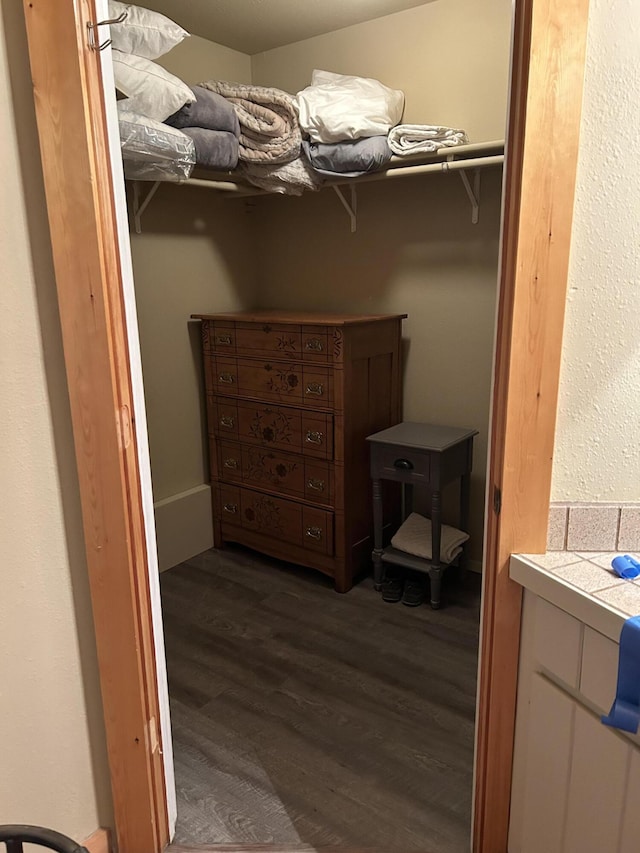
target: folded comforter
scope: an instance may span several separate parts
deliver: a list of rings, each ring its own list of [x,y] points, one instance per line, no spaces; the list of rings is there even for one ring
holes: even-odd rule
[[[290,162],[300,155],[301,135],[292,95],[278,89],[220,81],[210,81],[199,84],[203,87],[224,97],[232,104],[240,124],[240,160],[251,163],[264,163],[277,164]]]
[[[239,142],[234,134],[226,131],[216,131],[198,127],[184,127],[181,132],[189,137],[194,142],[196,164],[211,169],[221,171],[227,171],[235,169],[238,163]]]
[[[197,127],[217,131],[227,131],[239,138],[240,132],[239,122],[233,106],[226,98],[205,88],[198,86],[191,87],[196,101],[184,105],[181,109],[166,119],[165,123],[175,128]]]
[[[270,192],[301,196],[304,190],[319,190],[323,180],[314,170],[303,155],[294,160],[284,164],[261,164],[253,163],[243,164],[242,172],[250,183]]]
[[[432,153],[444,147],[450,147],[468,143],[468,138],[465,131],[441,126],[405,124],[396,126],[390,130],[388,138],[389,145],[393,153],[400,156],[405,155],[425,153]]]
[[[372,171],[381,169],[388,163],[392,156],[386,136],[373,136],[364,138],[329,144],[307,141],[303,141],[303,149],[313,168],[321,174],[331,177],[357,177]]]

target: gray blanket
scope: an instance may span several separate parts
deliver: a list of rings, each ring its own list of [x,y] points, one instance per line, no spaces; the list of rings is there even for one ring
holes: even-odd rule
[[[278,89],[221,81],[209,81],[199,85],[224,97],[232,104],[240,124],[240,160],[253,163],[269,163],[273,164],[290,162],[300,155],[301,135],[292,95]]]
[[[181,131],[192,139],[195,147],[196,164],[213,170],[224,171],[234,170],[237,166],[239,146],[238,140],[233,133],[222,131],[215,131],[197,127],[185,127]]]
[[[382,169],[393,156],[385,135],[329,144],[303,141],[304,151],[314,169],[321,174],[333,177],[357,177],[371,171]]]
[[[233,133],[236,137],[240,137],[240,125],[232,104],[220,95],[200,86],[191,87],[196,99],[192,104],[185,104],[182,108],[165,120],[165,123],[175,128],[194,127]]]

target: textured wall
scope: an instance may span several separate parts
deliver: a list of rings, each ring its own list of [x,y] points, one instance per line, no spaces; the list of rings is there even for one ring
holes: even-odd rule
[[[640,260],[640,78],[640,4],[635,0],[621,0],[613,7],[605,0],[591,0],[581,139],[555,453],[552,499],[556,501],[640,501]]]
[[[21,822],[51,826],[80,840],[111,819],[109,781],[76,475],[58,315],[21,3],[4,3],[0,17],[0,114],[2,118],[2,168],[0,172],[0,197],[6,202],[0,206],[0,264],[3,271],[0,304],[4,321],[0,344],[0,468],[2,480],[0,540],[2,544],[0,640],[0,824]]]

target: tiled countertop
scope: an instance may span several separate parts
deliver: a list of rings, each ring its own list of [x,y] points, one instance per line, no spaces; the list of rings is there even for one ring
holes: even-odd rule
[[[640,615],[640,577],[634,580],[626,580],[619,577],[611,567],[611,561],[619,552],[596,553],[590,552],[551,551],[544,554],[530,555],[524,554],[511,556],[510,575],[512,579],[614,640],[618,641],[623,622],[631,616]]]

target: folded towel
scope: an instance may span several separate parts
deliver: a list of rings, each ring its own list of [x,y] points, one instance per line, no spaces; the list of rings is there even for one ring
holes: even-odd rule
[[[247,162],[268,163],[285,163],[293,160],[300,155],[301,135],[294,103],[294,97],[278,89],[219,81],[209,81],[199,85],[225,97],[233,106],[240,124],[240,159]]]
[[[432,558],[432,537],[431,521],[427,518],[416,513],[411,513],[393,537],[391,543],[394,548],[428,560]],[[444,564],[450,564],[462,550],[461,545],[469,539],[468,534],[456,528],[446,525],[441,525],[441,536],[440,561]]]
[[[468,138],[465,131],[439,126],[405,124],[396,126],[390,130],[388,138],[389,145],[393,153],[400,156],[405,155],[425,153],[432,153],[443,147],[450,147],[468,143]]]
[[[373,136],[364,138],[329,144],[315,142],[303,141],[303,149],[314,169],[321,174],[333,177],[356,177],[382,168],[390,161],[392,154],[386,136]]]
[[[196,101],[187,104],[166,119],[165,123],[175,128],[196,127],[233,133],[237,137],[241,136],[239,122],[233,107],[223,96],[200,86],[191,86]]]
[[[318,190],[323,182],[322,177],[314,171],[305,158],[301,156],[288,163],[271,165],[267,164],[250,163],[242,165],[242,172],[252,184],[271,192],[301,196],[304,190]]]
[[[211,169],[221,171],[229,171],[237,168],[239,145],[238,140],[233,133],[222,131],[217,131],[196,127],[184,127],[182,132],[193,140],[195,147],[196,164]]]

